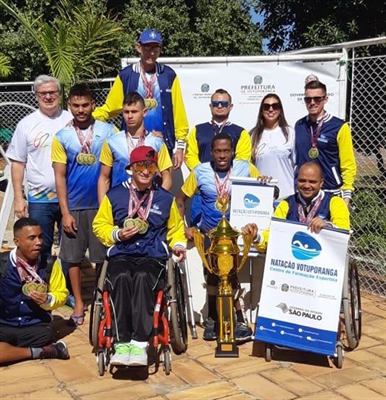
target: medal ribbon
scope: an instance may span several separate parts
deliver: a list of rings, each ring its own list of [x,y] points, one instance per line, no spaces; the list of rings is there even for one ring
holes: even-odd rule
[[[316,213],[317,212],[322,200],[322,196],[319,196],[317,200],[316,200],[313,205],[311,202],[311,207],[310,211],[306,217],[305,212],[305,208],[302,204],[298,204],[298,209],[299,221],[303,223],[309,223],[314,217]]]
[[[80,128],[78,126],[74,125],[79,141],[81,145],[81,153],[86,154],[91,154],[91,149],[93,138],[93,128],[94,124],[91,124],[87,130],[86,134],[84,135]]]
[[[212,118],[211,123],[214,134],[214,136],[221,133],[225,125],[226,126],[228,123],[228,119],[224,120],[221,125],[218,125]]]
[[[156,73],[151,74],[151,76],[150,80],[148,80],[145,72],[141,65],[140,72],[141,78],[146,92],[144,98],[146,99],[150,98],[150,99],[154,97],[154,87],[156,79]]]
[[[132,151],[137,147],[143,146],[145,145],[145,141],[146,131],[144,130],[140,137],[138,139],[137,143],[135,144],[131,134],[127,131],[125,133],[128,150],[129,158],[130,156]]]
[[[316,133],[314,134],[312,125],[310,125],[311,137],[311,142],[312,148],[317,148],[317,141],[320,135],[323,124],[324,116],[320,121],[317,126]]]
[[[151,190],[143,195],[141,199],[139,199],[131,183],[129,189],[130,195],[128,213],[128,217],[131,218],[136,214],[143,220],[146,221],[148,217],[152,203],[154,194],[154,190],[150,189]],[[149,198],[148,203],[145,210],[142,208],[142,204],[146,201],[147,198]]]
[[[42,278],[36,272],[38,268],[38,263],[37,263],[33,266],[32,266],[25,261],[19,257],[17,257],[16,263],[16,267],[21,280],[21,281],[30,282],[38,281],[38,282],[43,284],[46,285],[46,284]],[[27,272],[27,276],[26,277],[24,273],[22,272]]]
[[[229,195],[230,181],[230,173],[231,175],[232,168],[230,168],[225,177],[223,182],[221,182],[220,178],[216,172],[214,174],[215,178],[215,182],[217,193],[219,198],[224,198]]]

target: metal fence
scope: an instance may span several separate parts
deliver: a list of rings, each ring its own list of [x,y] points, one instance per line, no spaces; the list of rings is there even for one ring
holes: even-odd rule
[[[357,261],[360,271],[362,289],[366,290],[381,296],[386,296],[386,163],[386,120],[386,55],[382,56],[363,58],[355,57],[355,48],[347,68],[349,83],[349,120],[351,124],[358,168],[358,175],[356,183],[356,191],[353,197],[351,214],[353,233],[350,246],[350,253]],[[21,83],[19,84],[0,84],[0,144],[6,147],[19,120],[37,107],[31,83]],[[105,79],[94,84],[94,92],[97,105],[103,104],[114,79]],[[120,126],[120,116],[114,120],[115,125]]]
[[[361,287],[375,294],[386,296],[386,154],[386,55],[374,57],[355,57],[355,51],[348,66],[349,78],[351,82],[350,119],[358,170],[357,180],[355,184],[356,190],[353,197],[351,218],[353,231],[350,249],[352,255],[357,261],[360,271]]]

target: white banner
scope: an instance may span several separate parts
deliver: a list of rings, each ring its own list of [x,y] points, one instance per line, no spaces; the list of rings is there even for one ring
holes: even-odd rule
[[[332,356],[335,352],[346,257],[349,236],[348,231],[324,229],[318,234],[313,234],[308,230],[306,225],[273,218],[271,224],[269,241],[267,250],[262,289],[255,334],[255,339],[287,347],[299,349]]]
[[[273,211],[273,200],[274,190],[273,186],[260,184],[256,178],[245,178],[231,177],[232,183],[232,192],[230,208],[230,222],[231,226],[240,229],[250,222],[256,223],[260,231],[264,231],[269,227]]]

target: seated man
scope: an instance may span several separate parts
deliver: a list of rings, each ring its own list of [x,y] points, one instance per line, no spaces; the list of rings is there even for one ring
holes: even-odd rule
[[[146,366],[148,342],[152,335],[155,300],[155,292],[165,286],[164,280],[166,263],[169,256],[167,241],[178,261],[185,259],[186,245],[183,222],[179,214],[173,195],[169,192],[153,183],[154,176],[157,172],[157,152],[150,146],[140,146],[131,151],[129,167],[133,178],[110,189],[104,197],[93,223],[93,231],[102,243],[109,248],[107,254],[109,261],[107,273],[107,280],[110,286],[112,304],[115,311],[115,324],[114,341],[115,353],[111,360],[111,365]]]
[[[218,198],[231,197],[231,187],[230,176],[245,177],[260,177],[260,173],[249,161],[241,160],[233,160],[234,150],[233,140],[227,133],[219,133],[211,140],[211,153],[214,161],[199,164],[193,169],[183,185],[180,192],[176,198],[177,205],[179,209],[181,217],[185,215],[185,206],[186,200],[194,195],[198,189],[202,199],[201,218],[197,225],[202,233],[206,233],[217,226],[223,214],[218,207]],[[208,305],[208,317],[205,323],[205,328],[203,336],[204,340],[215,340],[217,336],[215,325],[218,317],[217,312],[217,287],[219,283],[219,279],[217,275],[209,273],[205,270],[207,287]],[[236,300],[234,304],[236,311],[236,316],[237,320],[235,334],[237,341],[242,341],[250,339],[252,332],[251,328],[246,324],[239,301]],[[231,276],[232,288],[236,291],[240,287],[236,274]],[[187,239],[191,240],[193,237],[191,228],[186,227],[185,231]],[[228,220],[230,215],[229,210],[229,206],[227,214]],[[265,181],[267,177],[261,177]]]
[[[311,232],[318,233],[325,227],[334,227],[347,230],[350,228],[349,211],[343,199],[331,193],[322,191],[323,182],[322,170],[319,164],[315,162],[307,162],[299,169],[297,188],[297,193],[281,201],[275,211],[273,216],[277,218],[300,222],[307,223]],[[243,230],[244,234],[252,233],[255,239],[254,245],[258,251],[265,252],[267,247],[269,232],[267,229],[262,235],[258,234],[258,227],[253,222],[245,226]]]
[[[66,283],[61,267],[57,261],[53,264],[52,270],[40,261],[40,257],[43,246],[43,234],[38,222],[31,218],[21,218],[14,225],[14,241],[16,248],[10,252],[1,254],[0,267],[0,364],[30,359],[44,359],[49,358],[68,359],[69,355],[66,344],[61,340],[54,344],[54,333],[51,327],[52,316],[50,311],[65,304],[68,294]]]

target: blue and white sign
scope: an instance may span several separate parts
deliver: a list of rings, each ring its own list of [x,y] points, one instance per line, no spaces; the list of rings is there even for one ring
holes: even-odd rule
[[[265,230],[269,227],[273,211],[273,198],[274,190],[273,186],[260,184],[256,178],[246,178],[232,177],[231,175],[232,187],[232,192],[230,210],[230,225],[239,229],[240,229],[248,223],[252,222],[256,223],[259,228],[259,232]]]
[[[261,298],[256,325],[255,339],[265,342],[287,347],[294,348],[326,355],[334,355],[336,346],[340,307],[349,235],[348,231],[329,229],[324,229],[318,234],[312,234],[304,224],[272,218],[262,285]]]

